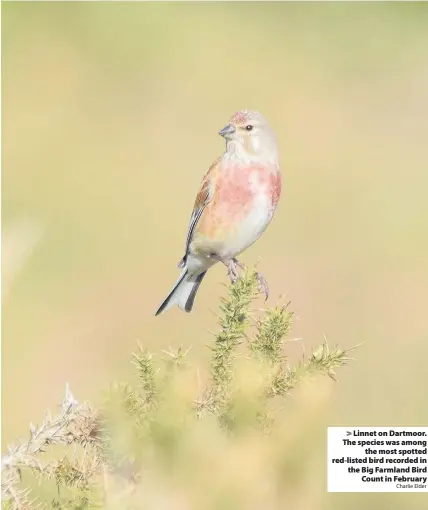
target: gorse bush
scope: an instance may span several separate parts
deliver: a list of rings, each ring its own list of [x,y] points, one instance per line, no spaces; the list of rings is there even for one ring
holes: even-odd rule
[[[189,350],[181,349],[165,351],[158,357],[140,347],[133,360],[138,377],[134,383],[114,383],[103,397],[103,405],[97,410],[90,404],[77,402],[68,388],[60,413],[55,418],[47,414],[40,427],[30,425],[30,438],[10,448],[2,460],[2,495],[4,509],[31,509],[39,505],[51,509],[87,509],[91,508],[120,509],[260,509],[293,508],[307,505],[316,495],[313,468],[309,451],[316,417],[325,402],[323,384],[301,384],[319,375],[334,378],[334,370],[348,361],[348,352],[322,344],[296,364],[289,364],[286,347],[293,319],[289,305],[281,303],[270,309],[256,311],[251,308],[258,296],[255,272],[247,272],[233,285],[229,285],[227,298],[222,299],[218,321],[220,327],[213,340],[210,366],[201,366],[192,361]],[[293,399],[285,398],[298,386],[301,392]],[[38,479],[41,488],[34,488],[34,476]],[[42,487],[56,485],[56,492]]]

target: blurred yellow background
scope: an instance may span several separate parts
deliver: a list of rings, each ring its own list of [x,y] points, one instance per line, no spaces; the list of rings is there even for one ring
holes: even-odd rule
[[[207,359],[210,330],[216,329],[215,313],[227,279],[224,267],[215,267],[203,283],[192,315],[174,309],[156,319],[152,314],[177,278],[176,264],[182,255],[191,207],[203,173],[225,147],[217,132],[237,109],[247,108],[262,111],[277,134],[283,170],[283,195],[276,216],[263,238],[241,258],[250,265],[261,257],[260,269],[271,285],[271,302],[285,294],[299,318],[292,336],[303,337],[306,348],[324,338],[345,348],[364,341],[351,365],[341,370],[324,418],[320,422],[319,449],[324,449],[325,425],[426,425],[428,421],[427,391],[428,321],[428,4],[305,3],[6,3],[2,3],[3,85],[2,223],[3,229],[3,445],[27,433],[28,422],[41,420],[45,409],[61,401],[67,380],[78,399],[95,399],[110,380],[126,378],[132,370],[129,360],[137,340],[156,351],[175,345],[193,346],[192,357]],[[329,494],[319,491],[317,509],[426,509],[425,494]],[[323,456],[312,471],[322,489],[325,477]],[[293,345],[294,357],[301,348]]]

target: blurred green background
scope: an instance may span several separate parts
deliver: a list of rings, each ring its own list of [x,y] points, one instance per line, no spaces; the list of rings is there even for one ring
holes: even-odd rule
[[[428,4],[386,3],[95,3],[2,3],[3,87],[2,118],[3,329],[2,364],[3,402],[3,445],[26,433],[28,422],[41,420],[45,409],[61,401],[67,380],[79,399],[94,399],[110,380],[127,377],[132,368],[128,360],[137,340],[157,351],[172,345],[193,345],[193,357],[205,359],[219,297],[224,291],[225,269],[216,266],[204,282],[191,316],[174,309],[156,319],[152,314],[175,281],[194,198],[204,171],[223,150],[223,141],[216,133],[236,110],[245,108],[261,110],[277,133],[284,179],[283,194],[275,219],[262,239],[242,257],[249,265],[261,257],[260,268],[271,285],[271,300],[286,294],[299,318],[292,335],[304,338],[307,347],[326,338],[346,348],[363,341],[355,362],[343,370],[320,424],[319,449],[324,449],[325,425],[424,425],[428,424],[427,390],[428,322]],[[349,509],[426,509],[425,494],[325,494],[325,463],[322,456],[311,470],[319,490],[310,508]],[[295,503],[293,509],[310,507]],[[292,356],[301,353],[296,344]]]

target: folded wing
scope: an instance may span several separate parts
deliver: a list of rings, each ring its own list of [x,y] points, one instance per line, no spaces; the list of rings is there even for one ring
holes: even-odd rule
[[[219,160],[217,160],[210,168],[203,178],[200,190],[196,197],[190,221],[187,237],[186,239],[185,254],[178,265],[179,269],[185,266],[190,246],[195,228],[205,208],[212,198],[214,189],[212,177],[217,167]]]

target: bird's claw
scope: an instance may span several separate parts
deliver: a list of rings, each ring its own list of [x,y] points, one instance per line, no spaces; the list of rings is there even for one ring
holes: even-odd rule
[[[258,291],[265,294],[265,301],[268,299],[269,295],[269,288],[268,284],[266,280],[261,273],[257,272],[255,274],[256,279],[258,283]]]
[[[233,258],[232,260],[234,264],[238,267],[243,271],[247,270],[246,269],[246,265],[238,260],[237,258]]]
[[[233,258],[224,263],[228,269],[228,275],[233,285],[237,280],[239,278],[239,274],[237,268],[241,269],[243,272],[246,268],[246,266],[235,258]]]
[[[228,269],[228,275],[230,279],[232,284],[235,284],[238,278],[239,278],[239,273],[238,275],[236,260],[232,259],[228,261],[226,265]]]
[[[233,258],[228,261],[224,262],[228,270],[228,275],[232,283],[234,285],[239,277],[239,274],[237,268],[244,270],[246,269],[246,266],[235,258]],[[269,296],[269,288],[268,284],[266,280],[261,273],[257,272],[254,274],[258,284],[258,291],[265,294],[265,300],[267,300]]]

